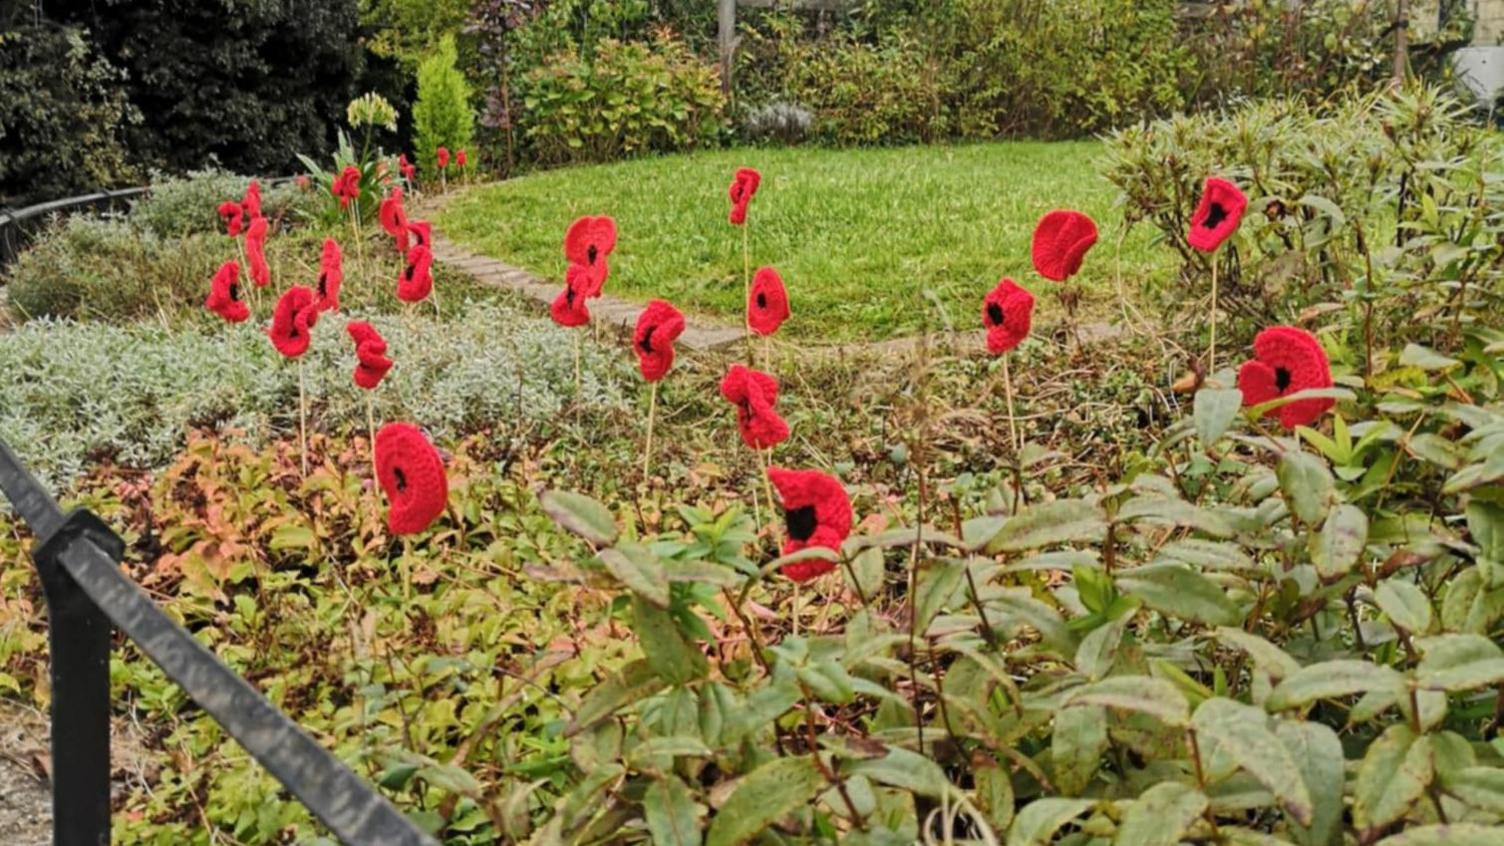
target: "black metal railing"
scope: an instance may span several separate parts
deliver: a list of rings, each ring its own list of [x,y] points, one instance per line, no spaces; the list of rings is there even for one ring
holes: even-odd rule
[[[49,201],[17,209],[0,208],[0,269],[9,264],[23,251],[36,231],[57,215],[81,209],[97,210],[118,208],[123,202],[145,194],[149,189],[144,186],[123,189],[107,190]]]
[[[64,513],[50,494],[34,479],[4,441],[0,439],[0,490],[37,538],[32,554],[47,599],[50,652],[54,846],[108,846],[110,841],[109,658],[113,627],[130,639],[343,842],[352,846],[437,846],[434,841],[163,612],[118,566],[124,551],[122,539],[87,509]]]

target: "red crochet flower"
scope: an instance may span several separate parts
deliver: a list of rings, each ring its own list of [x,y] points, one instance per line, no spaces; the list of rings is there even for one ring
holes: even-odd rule
[[[551,304],[550,315],[554,322],[563,327],[576,327],[589,323],[590,315],[586,302],[588,298],[581,289],[582,285],[589,286],[588,274],[583,266],[571,265],[570,272],[566,277],[565,287]]]
[[[403,205],[403,193],[401,187],[395,187],[379,205],[378,218],[385,232],[393,237],[399,253],[405,255],[407,251],[409,238],[408,223]]]
[[[432,290],[434,282],[431,272],[433,257],[431,250],[424,246],[414,246],[408,253],[406,259],[407,263],[398,280],[397,297],[404,302],[418,302],[428,297]]]
[[[1044,277],[1053,281],[1064,281],[1079,271],[1084,255],[1097,241],[1098,234],[1096,224],[1084,213],[1071,210],[1056,210],[1048,213],[1037,223],[1032,242],[1032,258],[1035,269]]]
[[[752,449],[770,449],[788,438],[791,429],[775,410],[779,384],[773,376],[734,363],[721,383],[720,389],[723,397],[736,407],[738,427],[744,443]]]
[[[340,307],[339,296],[343,278],[342,269],[342,254],[338,243],[330,237],[323,244],[320,265],[320,272],[316,288],[319,311],[337,311]]]
[[[225,201],[218,206],[218,213],[230,237],[235,237],[240,235],[245,224],[244,211],[241,205],[232,201]]]
[[[442,457],[419,428],[407,423],[391,423],[382,427],[376,435],[375,460],[377,479],[390,502],[388,525],[391,532],[397,535],[415,534],[424,531],[442,514],[447,505],[448,487]]]
[[[1255,358],[1244,363],[1238,373],[1238,386],[1243,394],[1243,406],[1253,406],[1304,390],[1330,388],[1333,384],[1328,359],[1319,341],[1309,332],[1292,326],[1276,326],[1263,329],[1254,340]],[[1315,423],[1336,401],[1327,397],[1291,402],[1268,412],[1263,416],[1278,416],[1283,426],[1288,429]]]
[[[749,326],[755,334],[766,336],[773,334],[790,315],[788,297],[784,284],[776,270],[771,267],[762,267],[755,273],[750,288],[747,306]]]
[[[450,160],[450,152],[445,146],[439,146],[436,151],[438,168],[443,169],[447,168]]]
[[[311,339],[311,331],[318,318],[317,296],[313,290],[305,286],[292,286],[280,297],[275,308],[269,335],[278,352],[288,358],[299,358],[308,350]]]
[[[645,380],[652,382],[662,379],[672,367],[675,353],[674,343],[685,328],[685,320],[681,312],[671,304],[662,300],[652,300],[639,316],[634,335],[634,348],[639,359],[640,370]]]
[[[404,153],[399,155],[399,169],[409,184],[415,183],[416,173],[416,166],[409,161]]]
[[[589,267],[605,264],[607,258],[615,248],[617,240],[617,230],[613,219],[608,216],[583,216],[574,221],[567,231],[564,243],[564,254],[569,263]],[[604,272],[601,279],[604,284]]]
[[[347,209],[350,202],[359,197],[361,175],[359,169],[350,164],[335,178],[331,186],[331,193],[340,200],[341,209]]]
[[[456,152],[456,163],[458,167],[462,169],[466,167],[467,163],[467,154],[465,149],[461,148]]]
[[[1016,348],[1030,333],[1035,296],[1005,276],[984,299],[982,306],[982,321],[987,330],[987,348],[992,354],[999,355]]]
[[[211,281],[211,291],[205,302],[205,307],[229,322],[236,323],[249,319],[250,311],[246,303],[239,298],[239,285],[240,267],[237,261],[230,260],[223,263]]]
[[[270,282],[270,271],[264,252],[267,237],[268,223],[264,217],[257,216],[252,219],[246,233],[245,244],[250,278],[258,288],[267,286]]]
[[[729,188],[729,197],[732,204],[729,219],[733,225],[745,225],[748,205],[760,186],[760,173],[754,169],[748,168],[739,168]]]
[[[247,216],[253,219],[262,216],[260,187],[257,180],[251,179],[248,185],[241,204]]]
[[[353,321],[347,324],[347,331],[356,345],[357,364],[354,373],[354,381],[357,386],[367,390],[374,390],[395,363],[386,356],[387,344],[376,329],[369,322]]]
[[[432,249],[432,224],[427,221],[409,221],[407,228],[413,239],[413,246]]]
[[[1187,240],[1191,247],[1204,252],[1213,252],[1237,230],[1247,205],[1247,198],[1233,182],[1210,176],[1205,180],[1203,193],[1191,220]]]
[[[821,547],[839,552],[841,545],[850,534],[853,521],[852,508],[848,494],[839,480],[823,472],[811,470],[790,470],[774,466],[768,469],[769,479],[778,492],[785,513],[787,536],[783,551],[787,555],[809,548]],[[785,565],[781,571],[795,582],[804,582],[833,570],[837,564],[831,561],[814,559]]]

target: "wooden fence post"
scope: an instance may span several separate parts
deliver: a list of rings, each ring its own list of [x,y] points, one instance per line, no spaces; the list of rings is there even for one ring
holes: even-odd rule
[[[732,92],[732,73],[733,53],[736,46],[735,25],[737,0],[717,0],[718,26],[718,41],[719,63],[722,93],[729,98]]]

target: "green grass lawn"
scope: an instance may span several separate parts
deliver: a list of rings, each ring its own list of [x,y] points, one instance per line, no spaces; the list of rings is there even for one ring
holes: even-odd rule
[[[1005,274],[1045,295],[1054,285],[1034,274],[1029,255],[1031,233],[1038,218],[1050,209],[1066,207],[1084,210],[1097,221],[1101,236],[1078,277],[1103,305],[1112,290],[1114,249],[1121,225],[1113,187],[1097,173],[1099,142],[1026,142],[885,149],[737,149],[546,172],[472,189],[454,198],[438,219],[438,228],[463,245],[557,280],[563,277],[562,238],[570,221],[582,214],[612,214],[620,231],[607,292],[632,299],[665,298],[684,309],[739,323],[743,301],[741,231],[728,223],[727,187],[737,166],[759,168],[764,180],[749,212],[752,266],[774,265],[789,287],[794,317],[785,328],[806,340],[874,340],[912,333],[927,319],[939,324],[923,292],[933,290],[959,328],[977,325],[980,299]],[[1150,244],[1149,227],[1138,227],[1124,243],[1121,268],[1126,281],[1171,272],[1171,254]],[[1046,314],[1060,306],[1046,295],[1038,306]]]

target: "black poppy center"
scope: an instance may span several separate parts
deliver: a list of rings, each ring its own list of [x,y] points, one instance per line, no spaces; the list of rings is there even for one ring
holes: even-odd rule
[[[575,302],[576,292],[573,286],[566,286],[566,301],[571,307]]]
[[[655,326],[649,326],[639,344],[640,349],[646,353],[652,353],[651,339],[657,327]]]
[[[327,273],[321,273],[318,279],[317,287],[318,293],[321,298],[327,296]]]
[[[767,294],[759,292],[756,296],[756,306],[760,309],[765,309],[768,307],[766,295]]]
[[[291,339],[295,339],[299,337],[299,332],[295,326],[290,328],[289,327],[288,336]]]
[[[988,303],[986,309],[988,317],[992,325],[1002,325],[1005,320],[1005,315],[1001,306],[996,303]]]
[[[1228,211],[1219,203],[1213,201],[1210,205],[1208,214],[1203,225],[1209,229],[1214,229],[1228,217]]]
[[[598,249],[596,245],[590,245],[587,250],[587,260],[588,264],[593,266],[595,264],[598,254]]]
[[[786,512],[786,526],[790,538],[797,541],[807,541],[813,534],[817,527],[816,509],[812,504],[798,508],[791,509]]]
[[[1279,367],[1275,369],[1275,381],[1277,389],[1282,393],[1290,387],[1292,379],[1292,374],[1285,368]]]
[[[234,283],[232,282],[229,287],[229,296],[232,301],[239,301],[238,293],[239,289],[238,283]]]
[[[401,468],[393,468],[393,474],[395,479],[397,490],[400,492],[405,491],[407,486],[407,482],[405,474]]]
[[[415,274],[415,264],[408,264],[403,272],[404,281],[411,282]],[[322,276],[321,278],[321,286],[322,284]]]

